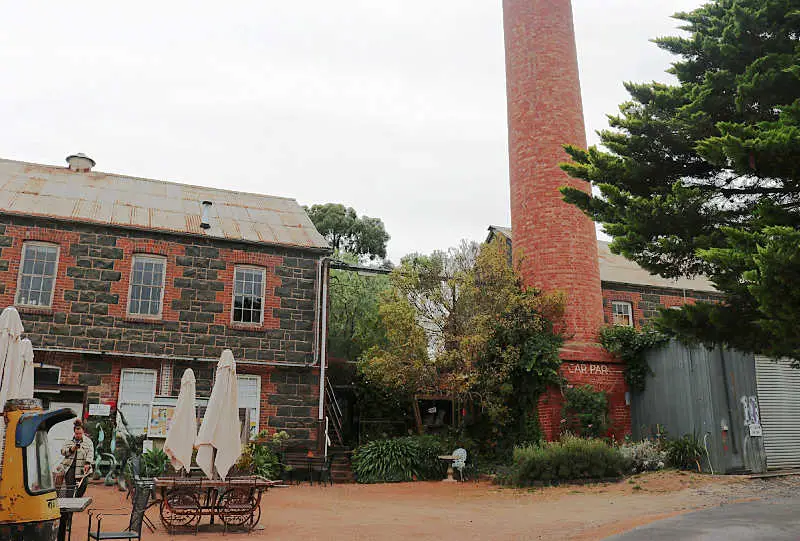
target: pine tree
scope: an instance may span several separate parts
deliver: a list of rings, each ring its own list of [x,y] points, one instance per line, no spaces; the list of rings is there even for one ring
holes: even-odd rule
[[[773,355],[800,358],[800,2],[796,0],[713,0],[695,11],[675,14],[688,36],[656,38],[655,44],[679,57],[668,71],[676,76],[678,84],[625,84],[632,98],[620,106],[620,115],[608,117],[611,129],[599,133],[604,149],[566,147],[573,161],[562,166],[570,175],[596,183],[602,195],[593,197],[565,187],[563,196],[601,224],[613,238],[612,251],[625,255],[652,272],[668,277],[707,274],[726,297],[726,303],[698,305],[662,314],[662,324],[680,336]]]

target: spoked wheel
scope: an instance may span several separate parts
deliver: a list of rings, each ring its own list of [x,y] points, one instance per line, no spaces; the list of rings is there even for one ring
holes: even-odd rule
[[[256,500],[251,490],[243,488],[230,488],[218,496],[217,505],[217,514],[221,519],[227,528],[236,529],[252,529],[260,518],[260,510],[256,504]]]
[[[198,524],[201,516],[201,506],[197,495],[192,491],[185,489],[173,489],[166,494],[160,505],[160,516],[163,524],[170,531],[176,529],[189,528]]]

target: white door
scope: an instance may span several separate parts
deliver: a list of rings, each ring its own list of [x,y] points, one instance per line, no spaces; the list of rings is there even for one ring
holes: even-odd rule
[[[65,441],[70,440],[73,436],[73,429],[74,419],[70,419],[56,424],[48,431],[49,462],[52,470],[60,463],[62,458],[60,451]],[[65,408],[71,409],[79,419],[82,417],[83,409],[83,404],[79,403],[50,402],[49,411]]]
[[[118,408],[124,415],[132,434],[142,434],[146,433],[149,425],[152,402],[155,395],[157,374],[156,370],[138,369],[123,369],[121,373]]]
[[[259,422],[261,379],[259,375],[237,375],[238,391],[238,408],[243,408],[249,411],[249,430],[250,438],[254,438],[258,435],[259,429]]]

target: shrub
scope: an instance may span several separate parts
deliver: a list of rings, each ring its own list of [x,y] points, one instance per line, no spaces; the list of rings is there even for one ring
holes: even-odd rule
[[[673,439],[667,439],[664,445],[668,463],[674,467],[683,470],[701,470],[700,464],[703,454],[703,448],[695,435],[685,435],[681,438]]]
[[[161,449],[152,449],[147,451],[141,456],[140,475],[141,477],[146,478],[158,477],[164,474],[170,466],[170,460],[166,453]]]
[[[628,471],[635,473],[647,471],[656,471],[664,468],[667,461],[667,453],[662,449],[658,442],[650,440],[644,440],[639,442],[631,442],[623,444],[620,448],[622,454],[628,462],[629,467]]]
[[[414,437],[381,440],[374,440],[356,449],[352,457],[352,469],[357,481],[361,483],[404,482],[412,481],[419,478],[421,469],[420,462],[421,446]]]
[[[598,439],[585,439],[570,435],[566,435],[558,442],[519,447],[514,452],[511,469],[506,479],[516,486],[530,486],[534,484],[573,480],[616,478],[620,477],[626,469],[627,462],[620,450]]]
[[[460,446],[468,450],[468,464],[474,464],[475,456],[472,452],[476,445],[472,441],[445,436],[423,435],[425,436],[412,436],[394,439],[374,440],[358,448],[353,455],[352,460],[353,471],[359,483],[402,482],[417,480],[437,480],[445,477],[448,464],[437,457],[450,453]]]
[[[608,430],[608,401],[606,393],[602,391],[595,391],[591,385],[568,387],[563,390],[565,399],[563,411],[567,426],[565,428],[574,433],[587,437],[600,437],[605,435]]]
[[[236,473],[247,474],[254,474],[269,479],[277,479],[283,471],[280,460],[280,452],[288,443],[290,436],[284,431],[277,432],[270,436],[263,430],[258,436],[245,447],[235,466]]]

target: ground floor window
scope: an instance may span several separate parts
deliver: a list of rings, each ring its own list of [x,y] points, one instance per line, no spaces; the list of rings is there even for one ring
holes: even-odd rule
[[[259,431],[260,398],[261,394],[261,378],[257,375],[238,375],[238,406],[241,412],[243,410],[249,412],[249,432],[251,438],[255,437]]]
[[[632,306],[630,302],[613,301],[612,304],[612,312],[613,318],[612,323],[615,325],[633,327]]]
[[[155,394],[157,374],[156,370],[140,369],[122,369],[121,373],[118,406],[128,424],[128,429],[134,434],[145,434],[149,425],[151,408]]]

